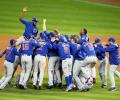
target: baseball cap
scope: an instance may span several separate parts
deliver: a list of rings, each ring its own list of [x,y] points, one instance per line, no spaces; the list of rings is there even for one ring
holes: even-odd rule
[[[97,43],[101,42],[101,39],[100,38],[96,38],[95,41],[95,43]]]
[[[38,20],[35,16],[33,19],[32,17],[32,21],[38,22]]]
[[[109,42],[113,42],[114,43],[116,41],[115,38],[112,37],[108,39]]]
[[[12,45],[16,43],[17,41],[15,39],[11,39],[10,41],[10,45]]]

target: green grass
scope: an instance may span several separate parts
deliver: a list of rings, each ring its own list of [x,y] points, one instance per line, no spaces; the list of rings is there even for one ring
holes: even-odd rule
[[[115,5],[104,3],[90,2],[93,0],[1,0],[0,3],[0,20],[0,34],[22,34],[24,30],[24,25],[21,24],[18,19],[21,11],[22,7],[27,6],[29,11],[26,17],[27,20],[31,20],[31,18],[35,16],[39,19],[39,24],[38,22],[39,28],[39,30],[42,30],[42,19],[45,18],[47,19],[47,28],[50,32],[51,31],[56,28],[57,28],[63,32],[64,33],[69,33],[69,34],[73,33],[77,33],[79,32],[81,28],[85,27],[88,28],[90,34],[99,34],[104,33],[108,35],[112,34],[115,35],[119,35],[120,33],[120,24],[119,26],[120,20],[120,5]]]
[[[109,86],[105,89],[100,88],[100,79],[101,78],[97,77],[97,84],[88,92],[79,92],[74,90],[74,91],[68,93],[64,91],[64,87],[63,89],[60,89],[56,88],[51,90],[46,89],[45,85],[44,86],[42,90],[34,90],[32,87],[32,85],[29,85],[29,88],[26,90],[21,90],[17,88],[13,87],[11,87],[7,86],[5,89],[0,91],[0,100],[119,100],[120,96],[119,93],[120,95],[120,79],[116,78],[116,83],[118,90],[114,92],[108,92],[107,90],[110,86],[110,84],[107,85]],[[47,84],[47,80],[48,80],[46,76],[43,84]],[[109,81],[108,82],[109,84]]]

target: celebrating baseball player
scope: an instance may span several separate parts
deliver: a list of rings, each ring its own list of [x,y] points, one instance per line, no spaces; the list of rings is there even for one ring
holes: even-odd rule
[[[34,48],[40,46],[40,44],[36,41],[32,41],[31,39],[29,40],[25,40],[21,45],[20,51],[21,55],[21,63],[22,69],[20,74],[19,87],[22,89],[26,89],[27,87],[27,82],[29,78],[30,73],[32,68],[32,57]]]
[[[22,36],[18,39],[17,40],[16,45],[17,45],[22,42],[26,40],[26,39],[30,39],[32,37],[33,38],[37,37],[38,29],[37,25],[38,19],[36,17],[32,18],[32,22],[31,20],[30,22],[25,19],[24,17],[27,11],[28,11],[26,7],[24,8],[22,9],[24,10],[22,10],[20,18],[19,17],[20,22],[24,24],[25,26],[25,30],[23,36]]]
[[[101,39],[100,38],[96,38],[95,41],[95,45],[94,46],[97,58],[98,58],[98,69],[100,77],[102,81],[102,83],[101,87],[104,88],[107,86],[107,79],[106,81],[107,74],[107,70],[108,62],[107,58],[106,53],[103,46],[101,42]]]
[[[1,54],[0,53],[0,58],[4,55],[5,55],[4,68],[4,76],[1,78],[0,83],[0,89],[4,89],[4,88],[8,83],[12,77],[13,72],[14,70],[14,66],[15,56],[20,54],[19,53],[18,51],[17,53],[17,49],[15,47],[16,40],[12,39],[10,41],[10,46],[7,47],[5,51]]]

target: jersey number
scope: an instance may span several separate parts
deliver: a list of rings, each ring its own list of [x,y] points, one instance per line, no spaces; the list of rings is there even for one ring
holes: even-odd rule
[[[22,49],[25,50],[29,50],[29,44],[22,44]]]

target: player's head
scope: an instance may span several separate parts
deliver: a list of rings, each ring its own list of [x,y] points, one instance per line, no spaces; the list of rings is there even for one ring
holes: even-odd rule
[[[64,35],[68,42],[69,41],[70,42],[71,41],[71,37],[68,35],[66,34]]]
[[[46,34],[43,32],[40,33],[40,38],[43,39],[47,38],[46,37]]]
[[[100,38],[96,38],[95,41],[96,45],[97,44],[101,43],[101,39]]]
[[[54,32],[50,32],[48,36],[50,39],[54,37],[55,37],[55,33]]]
[[[62,42],[67,42],[67,40],[65,36],[63,35],[61,36],[60,37],[59,41]]]
[[[114,44],[116,42],[115,38],[112,37],[108,39],[108,43],[110,44]]]
[[[32,21],[33,25],[36,25],[38,21],[39,20],[35,17],[31,19],[33,20]]]
[[[15,39],[11,39],[10,41],[10,45],[14,46],[17,41]]]
[[[85,28],[83,28],[80,33],[80,36],[88,34],[87,33],[87,29]]]
[[[73,43],[77,43],[78,39],[76,35],[71,35],[71,42]]]

